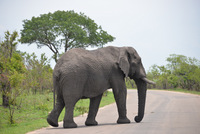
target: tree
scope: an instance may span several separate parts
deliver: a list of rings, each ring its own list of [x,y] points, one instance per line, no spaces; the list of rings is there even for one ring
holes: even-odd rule
[[[110,35],[99,26],[91,19],[82,13],[78,14],[73,11],[57,11],[53,13],[43,14],[38,17],[34,17],[33,16],[31,20],[24,20],[23,23],[23,30],[21,30],[21,42],[24,43],[33,44],[31,43],[36,43],[38,48],[40,48],[44,46],[46,46],[54,53],[53,57],[56,62],[59,56],[59,51],[64,45],[65,52],[70,49],[73,48],[82,47],[80,48],[85,48],[89,46],[94,47],[94,46],[101,47],[108,42],[114,41],[114,37]]]
[[[170,71],[164,66],[160,66],[155,65],[151,66],[150,71],[148,71],[147,76],[155,81],[156,81],[156,86],[159,88],[165,89],[169,87],[168,84],[169,80],[168,80],[170,75]]]
[[[172,54],[173,55],[169,55],[171,56],[167,58],[167,60],[169,63],[167,66],[169,67],[174,75],[174,76],[178,77],[179,81],[179,85],[183,88],[190,90],[195,89],[193,88],[197,85],[198,77],[198,72],[200,65],[198,60],[197,59],[188,57],[181,55]]]
[[[2,88],[2,92],[3,106],[10,106],[12,91],[11,89],[14,88],[19,87],[20,83],[22,83],[23,78],[23,74],[25,71],[26,70],[24,66],[22,58],[18,52],[17,54],[16,47],[18,43],[17,40],[18,34],[15,30],[11,35],[9,31],[6,31],[5,34],[5,40],[0,43],[0,83]]]

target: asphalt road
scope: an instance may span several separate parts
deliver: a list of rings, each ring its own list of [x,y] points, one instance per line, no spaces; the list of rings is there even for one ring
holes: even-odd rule
[[[50,127],[31,132],[28,134],[65,134],[63,133],[70,134],[200,134],[200,96],[196,95],[166,91],[156,91],[148,90],[147,96],[147,100],[145,114],[144,118],[141,123],[135,123],[133,119],[136,114],[137,116],[137,94],[136,90],[128,90],[127,109],[128,118],[132,121],[130,124],[116,124],[118,116],[116,104],[111,104],[102,108],[100,108],[96,119],[100,125],[89,127],[84,125],[85,120],[87,115],[81,116],[75,118],[75,122],[78,124],[78,128],[70,129],[63,129],[61,122],[58,128],[54,128]]]

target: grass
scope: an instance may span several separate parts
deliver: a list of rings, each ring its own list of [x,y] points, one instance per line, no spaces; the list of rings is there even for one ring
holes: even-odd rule
[[[53,94],[51,93],[37,94],[32,94],[28,93],[30,94],[24,94],[17,98],[17,104],[15,107],[14,119],[15,123],[14,124],[10,124],[9,117],[9,112],[8,108],[3,108],[5,107],[0,106],[0,134],[23,134],[40,128],[49,126],[47,122],[46,121],[48,114],[53,108]],[[74,111],[74,116],[77,116],[83,114],[83,112],[87,112],[88,111],[89,103],[89,99],[83,99],[85,100],[80,100],[76,105],[76,107]],[[114,101],[113,93],[109,92],[108,92],[107,96],[102,98],[101,102],[100,107],[113,103]],[[63,110],[59,118],[59,121],[62,121],[64,117],[64,111],[66,110]],[[2,99],[0,95],[0,104],[2,104]],[[80,109],[78,111],[78,108],[82,108]]]

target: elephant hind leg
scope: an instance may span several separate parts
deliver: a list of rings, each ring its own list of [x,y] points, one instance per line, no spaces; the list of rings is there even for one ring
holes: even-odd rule
[[[63,96],[58,94],[57,97],[57,99],[55,107],[48,116],[47,121],[50,125],[54,127],[58,127],[58,118],[63,109],[65,104],[64,103]]]
[[[65,114],[63,126],[65,128],[76,128],[77,126],[77,125],[74,121],[73,117],[74,107],[76,103],[79,99],[81,97],[69,96],[71,97],[67,96],[69,97],[64,98],[65,106]]]
[[[89,112],[87,119],[85,123],[86,126],[93,126],[98,125],[98,123],[95,119],[96,116],[98,111],[100,102],[103,94],[102,94],[98,96],[90,99],[90,103]]]

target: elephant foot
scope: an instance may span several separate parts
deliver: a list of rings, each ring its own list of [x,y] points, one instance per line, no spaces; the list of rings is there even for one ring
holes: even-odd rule
[[[58,127],[58,120],[53,118],[49,115],[47,119],[48,124],[54,127]]]
[[[94,120],[91,120],[87,119],[85,123],[86,126],[94,126],[98,125],[98,122]]]
[[[135,120],[136,123],[142,122],[140,121],[144,118],[143,117],[135,116],[134,120]]]
[[[130,123],[130,120],[126,117],[124,118],[119,118],[117,121],[118,124],[126,124]]]
[[[66,128],[77,128],[77,124],[74,122],[68,122],[64,121],[63,127]]]

